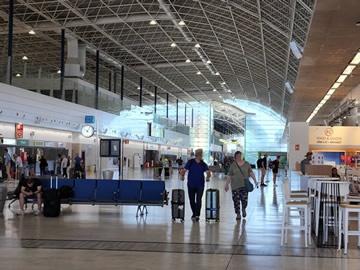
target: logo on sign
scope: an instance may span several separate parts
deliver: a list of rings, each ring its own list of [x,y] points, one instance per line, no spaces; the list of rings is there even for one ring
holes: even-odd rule
[[[329,137],[333,135],[334,132],[332,128],[326,128],[324,131],[325,136]]]

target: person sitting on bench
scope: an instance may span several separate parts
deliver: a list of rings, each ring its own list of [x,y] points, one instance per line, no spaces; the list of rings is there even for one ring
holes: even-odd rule
[[[41,212],[42,198],[42,188],[41,183],[38,179],[34,178],[30,175],[29,177],[24,180],[26,181],[22,181],[21,188],[19,195],[19,201],[21,214],[24,214],[24,210],[25,200],[29,198],[34,199],[36,199],[38,206],[38,210],[33,213],[37,215]]]

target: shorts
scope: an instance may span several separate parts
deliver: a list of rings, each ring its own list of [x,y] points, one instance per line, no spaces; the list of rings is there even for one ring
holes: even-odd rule
[[[278,174],[278,169],[277,168],[275,169],[276,168],[272,169],[272,171],[274,174]]]

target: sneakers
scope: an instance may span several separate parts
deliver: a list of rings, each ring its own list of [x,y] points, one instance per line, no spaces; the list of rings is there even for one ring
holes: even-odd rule
[[[19,210],[15,213],[20,216],[24,216],[25,215],[25,211],[23,210]]]
[[[247,216],[246,209],[243,209],[242,212],[243,219],[244,218]]]
[[[37,216],[40,214],[40,211],[38,210],[34,210],[33,213],[36,217]]]
[[[191,220],[195,222],[196,220],[196,216],[193,216],[192,215]]]
[[[199,222],[200,218],[199,216],[196,216],[195,219],[196,222]]]
[[[267,185],[263,183],[259,186],[264,187],[268,186]]]
[[[241,216],[240,213],[237,213],[236,218],[236,220],[241,220]]]

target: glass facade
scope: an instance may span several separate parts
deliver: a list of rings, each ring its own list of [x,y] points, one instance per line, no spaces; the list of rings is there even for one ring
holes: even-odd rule
[[[274,152],[287,152],[287,144],[283,139],[283,135],[286,124],[286,120],[271,109],[261,104],[245,100],[226,100],[225,102],[236,106],[247,113],[245,129],[245,159],[252,164],[256,164],[259,153]]]

